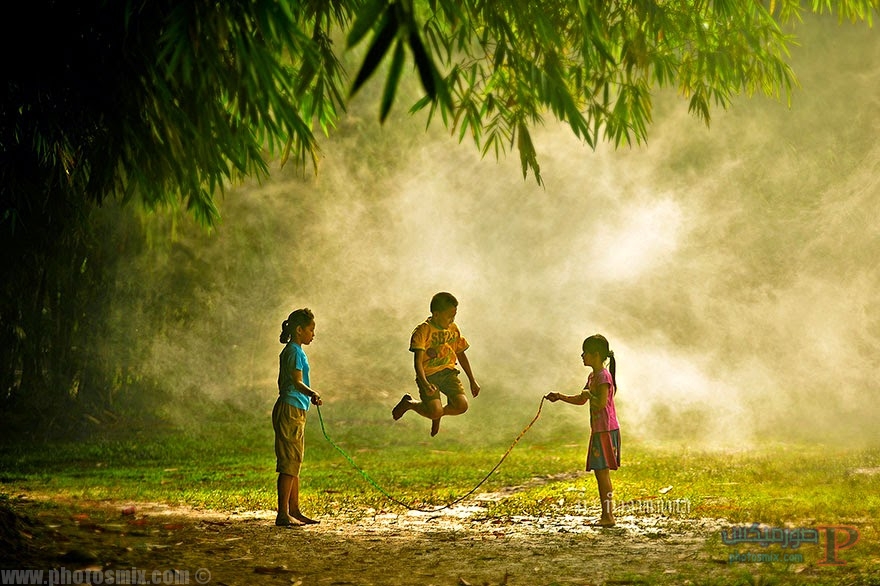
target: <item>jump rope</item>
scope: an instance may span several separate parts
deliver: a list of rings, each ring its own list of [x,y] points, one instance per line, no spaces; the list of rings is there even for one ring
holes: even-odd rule
[[[495,466],[469,492],[442,506],[428,509],[413,506],[396,498],[379,485],[371,476],[358,466],[350,456],[337,444],[330,438],[326,430],[320,406],[316,406],[323,436],[350,464],[361,476],[390,501],[412,511],[427,512],[437,512],[451,507],[461,502],[476,492],[498,469],[521,439],[530,429],[540,416],[546,397],[542,397],[537,412],[533,418],[518,435]]]

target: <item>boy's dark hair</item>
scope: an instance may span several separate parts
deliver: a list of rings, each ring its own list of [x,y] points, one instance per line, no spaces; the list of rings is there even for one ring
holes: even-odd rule
[[[432,313],[437,312],[441,312],[450,308],[451,307],[458,307],[458,300],[450,293],[446,292],[439,292],[432,297],[430,305],[430,310]]]
[[[285,344],[289,343],[292,339],[297,327],[305,327],[314,321],[314,314],[309,308],[302,308],[292,312],[282,324],[282,328],[280,336],[280,343]]]

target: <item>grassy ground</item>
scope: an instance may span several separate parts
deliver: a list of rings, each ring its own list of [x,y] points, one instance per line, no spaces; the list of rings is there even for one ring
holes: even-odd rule
[[[812,528],[831,525],[856,526],[860,541],[840,555],[863,572],[880,570],[878,538],[880,449],[831,449],[821,446],[770,444],[746,450],[725,452],[641,444],[631,441],[624,444],[623,467],[612,474],[616,503],[631,506],[666,500],[684,504],[673,513],[683,518],[720,517],[739,527],[758,522],[772,527]],[[10,498],[21,492],[71,499],[178,504],[228,511],[275,508],[274,465],[271,429],[264,420],[239,417],[185,432],[171,429],[107,434],[102,439],[41,445],[7,445],[0,457],[0,493]],[[361,413],[357,419],[336,417],[332,409],[323,409],[328,433],[380,486],[399,499],[417,506],[443,504],[471,490],[496,463],[526,420],[515,424],[511,435],[503,441],[474,442],[474,433],[450,424],[438,438],[428,438],[427,423],[413,418],[394,424],[378,413]],[[547,426],[526,435],[480,491],[491,491],[513,486],[525,487],[488,507],[489,518],[578,514],[599,504],[593,477],[575,473],[583,468],[584,446],[566,425]],[[314,515],[365,515],[367,510],[400,510],[368,483],[324,437],[314,411],[307,432],[307,459],[302,473],[303,509]],[[720,536],[712,536],[705,545],[722,561],[735,549],[721,543]],[[853,575],[828,568],[829,583],[852,583]],[[814,561],[822,558],[816,545],[799,550]],[[756,554],[769,550],[752,547]]]

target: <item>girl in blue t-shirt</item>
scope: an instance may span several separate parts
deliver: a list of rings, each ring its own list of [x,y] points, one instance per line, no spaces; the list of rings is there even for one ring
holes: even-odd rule
[[[310,344],[315,337],[315,322],[313,313],[307,307],[292,312],[282,324],[280,342],[285,345],[279,357],[278,398],[273,409],[272,418],[275,440],[278,504],[275,525],[284,526],[319,523],[302,514],[299,505],[299,475],[303,459],[306,413],[310,404],[321,405],[322,401],[318,393],[310,388],[309,363],[302,346]]]

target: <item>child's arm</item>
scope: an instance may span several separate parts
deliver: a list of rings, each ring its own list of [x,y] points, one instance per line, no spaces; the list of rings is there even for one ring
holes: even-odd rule
[[[600,384],[594,395],[591,396],[590,407],[591,412],[597,412],[605,409],[607,404],[608,394],[610,390],[610,386],[608,383]]]
[[[414,367],[419,388],[425,389],[426,394],[429,396],[434,396],[438,391],[435,385],[431,384],[427,379],[424,369],[425,350],[419,349],[413,350],[414,360]]]
[[[473,397],[477,397],[481,389],[481,388],[475,379],[468,359],[465,350],[456,354],[457,359],[470,382],[471,393]]]
[[[544,397],[551,402],[561,401],[575,405],[584,405],[592,398],[588,390],[585,390],[576,395],[566,395],[555,392],[551,392]]]
[[[304,383],[302,373],[302,371],[297,369],[293,369],[293,382],[296,389],[297,390],[310,398],[311,402],[316,405],[321,405],[323,404],[319,394]]]

